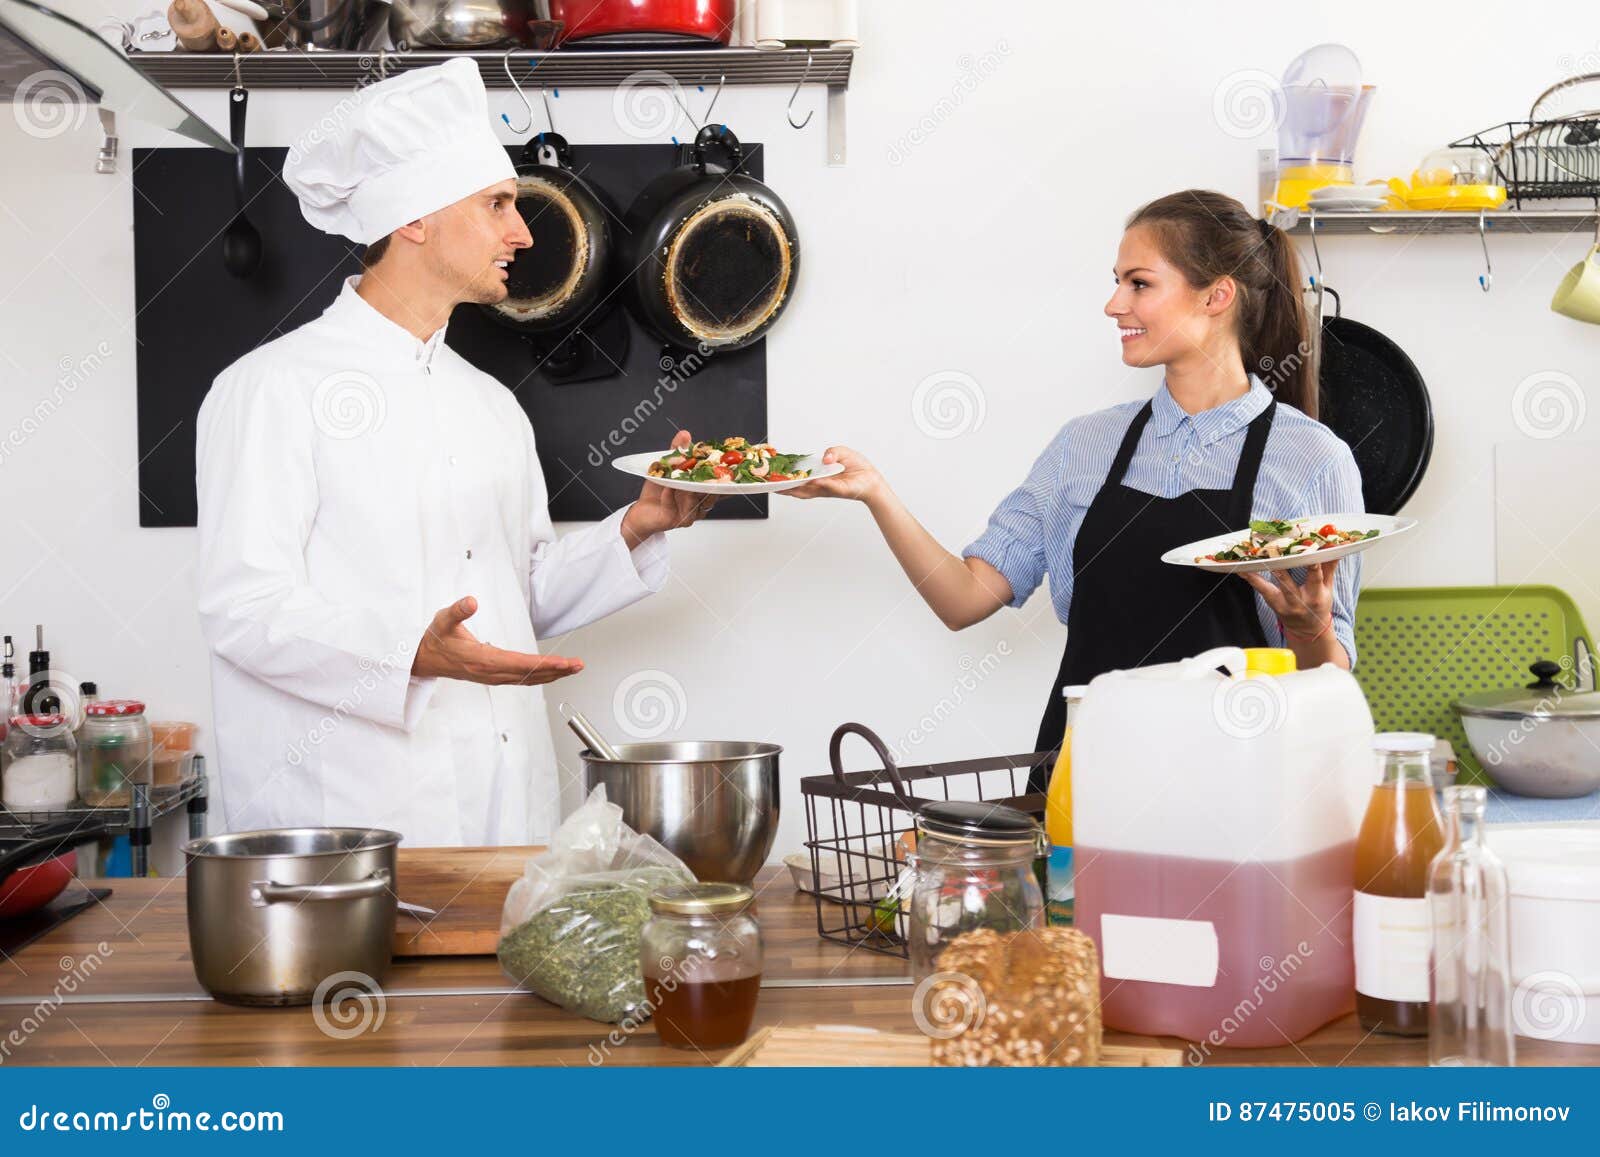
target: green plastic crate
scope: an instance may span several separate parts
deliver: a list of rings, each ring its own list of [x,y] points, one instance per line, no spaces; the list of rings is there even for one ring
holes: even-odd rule
[[[1356,610],[1357,665],[1353,673],[1366,696],[1378,731],[1422,731],[1448,739],[1456,751],[1461,782],[1490,783],[1473,755],[1453,705],[1461,696],[1475,692],[1524,686],[1533,680],[1528,667],[1540,658],[1560,662],[1569,686],[1578,662],[1586,662],[1591,638],[1572,600],[1559,588],[1543,585],[1364,589]]]

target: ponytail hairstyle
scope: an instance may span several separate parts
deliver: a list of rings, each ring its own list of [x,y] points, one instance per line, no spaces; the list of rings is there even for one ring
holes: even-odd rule
[[[1142,207],[1127,221],[1127,226],[1144,225],[1154,233],[1163,254],[1196,290],[1209,287],[1225,276],[1233,279],[1237,287],[1235,317],[1245,370],[1260,377],[1279,399],[1316,419],[1319,408],[1306,312],[1300,291],[1301,271],[1297,255],[1285,231],[1253,216],[1239,201],[1215,191],[1191,189],[1165,196]]]

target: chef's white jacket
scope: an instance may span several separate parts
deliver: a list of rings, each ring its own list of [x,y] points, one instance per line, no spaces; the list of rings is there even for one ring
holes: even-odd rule
[[[197,454],[199,615],[211,650],[215,727],[223,808],[229,830],[315,825],[360,825],[394,829],[412,846],[542,843],[558,819],[560,775],[540,687],[495,687],[409,675],[416,647],[435,612],[465,595],[476,595],[480,609],[465,625],[479,639],[507,649],[535,653],[538,638],[563,635],[661,588],[667,573],[665,538],[657,534],[630,553],[620,533],[621,511],[593,527],[555,538],[531,425],[511,392],[444,344],[444,327],[423,342],[359,297],[353,276],[322,317],[247,354],[218,376],[199,413]]]

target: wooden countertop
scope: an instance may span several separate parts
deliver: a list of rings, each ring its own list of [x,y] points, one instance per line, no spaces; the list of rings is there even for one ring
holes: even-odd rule
[[[441,957],[398,960],[385,980],[381,1022],[346,1038],[325,1032],[310,1008],[250,1009],[214,1003],[197,985],[189,959],[183,879],[90,881],[111,886],[115,894],[0,964],[0,1063],[32,1065],[473,1065],[708,1064],[723,1056],[666,1049],[648,1025],[630,1034],[586,1020],[510,987],[493,957]],[[881,981],[908,975],[906,961],[823,942],[816,934],[813,901],[792,890],[786,871],[768,868],[757,881],[758,905],[766,946],[766,981],[803,982],[803,986],[764,987],[756,1025],[856,1024],[895,1032],[914,1032],[910,987]],[[1210,1063],[1288,1065],[1426,1065],[1426,1041],[1366,1035],[1351,1015],[1333,1023],[1294,1046],[1256,1050],[1214,1050]],[[1600,1049],[1537,1042],[1519,1038],[1519,1064],[1600,1064]],[[1108,1032],[1107,1043],[1187,1047],[1184,1042]],[[334,1034],[342,1025],[324,1016]]]

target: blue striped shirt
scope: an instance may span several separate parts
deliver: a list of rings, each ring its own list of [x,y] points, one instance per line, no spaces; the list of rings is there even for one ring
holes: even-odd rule
[[[1087,508],[1105,482],[1118,447],[1143,402],[1133,401],[1069,420],[1039,457],[1022,484],[1005,498],[991,516],[984,532],[962,552],[992,565],[1010,582],[1013,607],[1022,607],[1048,574],[1052,601],[1058,620],[1067,622],[1073,591],[1073,548]],[[1175,402],[1164,383],[1154,397],[1151,417],[1142,433],[1123,482],[1129,487],[1165,499],[1193,490],[1230,488],[1249,424],[1273,400],[1270,391],[1253,374],[1247,394],[1208,411],[1190,416]],[[1258,517],[1289,519],[1364,509],[1359,471],[1349,447],[1325,426],[1292,407],[1280,404],[1275,414],[1253,495],[1253,510]],[[1355,664],[1353,617],[1360,581],[1360,555],[1345,558],[1335,572],[1333,631]],[[1257,609],[1268,642],[1286,646],[1277,617],[1257,594]],[[1150,543],[1153,557],[1180,543]],[[1209,536],[1199,527],[1194,538]]]

